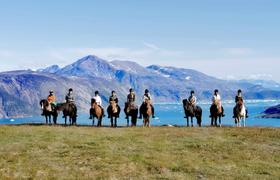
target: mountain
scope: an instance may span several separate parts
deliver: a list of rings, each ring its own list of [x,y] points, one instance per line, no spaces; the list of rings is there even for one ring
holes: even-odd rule
[[[93,96],[95,90],[99,90],[102,96],[102,99],[106,102],[112,90],[117,92],[120,100],[120,104],[123,105],[130,87],[135,89],[138,103],[140,103],[144,90],[148,88],[153,96],[155,102],[179,102],[188,96],[191,90],[195,90],[199,101],[206,100],[210,100],[214,89],[219,89],[222,95],[223,99],[233,99],[237,89],[243,89],[245,98],[250,99],[267,99],[280,98],[280,94],[278,90],[266,88],[262,85],[248,82],[228,81],[215,78],[194,70],[171,67],[165,67],[154,65],[144,67],[134,62],[116,60],[110,62],[95,56],[89,55],[71,64],[61,68],[55,65],[36,71],[18,71],[4,72],[0,73],[0,117],[13,117],[33,115],[40,113],[39,100],[47,97],[49,90],[54,90],[59,102],[63,101],[68,89],[73,87],[79,112],[88,112],[91,97]]]
[[[57,72],[61,69],[60,68],[58,65],[53,65],[51,66],[50,66],[44,69],[39,69],[38,72],[52,73],[56,73]]]
[[[280,83],[278,83],[272,80],[253,80],[247,79],[249,80],[244,79],[246,80],[242,80],[238,81],[241,83],[245,82],[243,83],[248,83],[258,85],[268,89],[279,91],[280,91]]]
[[[76,62],[65,67],[54,73],[56,74],[64,76],[68,76],[85,77],[100,77],[106,79],[113,79],[115,73],[115,69],[106,61],[96,56],[89,55],[81,59]]]
[[[265,116],[264,114],[262,117],[267,118],[280,118],[280,105],[278,105],[271,107],[267,108],[264,112]]]

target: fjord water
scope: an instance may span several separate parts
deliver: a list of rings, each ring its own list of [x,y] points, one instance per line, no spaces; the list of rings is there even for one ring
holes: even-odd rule
[[[156,126],[167,125],[175,125],[182,126],[186,125],[186,121],[184,118],[184,116],[182,104],[176,103],[169,103],[165,104],[155,104],[156,118],[151,121],[152,125],[158,125]],[[266,118],[264,119],[259,117],[262,113],[267,107],[275,105],[280,104],[280,100],[256,101],[247,101],[246,105],[249,111],[249,118],[246,119],[247,126],[277,127],[280,127],[280,119]],[[11,119],[0,119],[0,124],[13,124],[36,123],[45,123],[44,117],[40,116],[34,116],[34,117]],[[234,125],[234,121],[232,117],[232,109],[235,103],[229,102],[224,102],[223,104],[225,111],[225,116],[222,120],[222,125],[232,126]],[[210,124],[209,111],[210,104],[206,103],[197,104],[202,107],[203,111],[203,115],[202,124],[204,126]],[[92,121],[88,119],[88,114],[79,114],[77,122],[80,125],[91,125]],[[126,126],[126,121],[124,117],[124,113],[122,111],[121,117],[118,121],[118,125],[122,126]],[[109,120],[106,116],[103,120],[103,125],[109,125]],[[61,124],[65,122],[61,117],[61,113],[57,123]],[[142,126],[142,120],[138,120],[137,124]],[[196,125],[196,121],[194,118],[194,125]]]

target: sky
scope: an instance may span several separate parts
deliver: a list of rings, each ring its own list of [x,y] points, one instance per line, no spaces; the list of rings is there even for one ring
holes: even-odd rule
[[[109,60],[131,60],[145,66],[153,64],[194,69],[219,78],[228,79],[270,79],[280,82],[279,64],[280,60],[280,0],[274,0],[151,0],[74,0],[50,0],[46,1],[28,0],[0,0],[0,71],[6,71],[22,69],[36,69],[55,64],[62,66],[72,63],[78,59],[90,54]]]

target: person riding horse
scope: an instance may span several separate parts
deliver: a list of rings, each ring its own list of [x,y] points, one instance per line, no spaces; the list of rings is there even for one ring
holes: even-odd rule
[[[196,107],[197,99],[195,95],[195,92],[192,90],[190,93],[190,95],[188,99],[189,104],[192,106],[194,111],[196,110]]]
[[[151,105],[152,113],[152,118],[155,118],[154,113],[154,108],[152,104],[152,99],[148,89],[146,89],[143,97],[143,102],[141,106],[140,105],[140,115],[139,119],[142,119],[142,113],[141,112],[143,112],[144,104],[145,106],[146,101],[150,101]]]
[[[65,97],[66,103],[69,104],[70,107],[71,105],[74,110],[74,113],[77,114],[77,110],[74,99],[73,93],[73,89],[71,87],[68,91],[67,95]],[[65,118],[64,116],[63,118]]]
[[[224,113],[224,109],[221,102],[221,97],[217,88],[214,92],[214,94],[212,98],[212,105],[216,105],[221,112],[221,116],[224,117],[225,116]],[[210,116],[211,118],[211,115]]]
[[[121,110],[119,105],[118,104],[118,98],[115,91],[112,91],[112,93],[110,97],[109,98],[109,102],[110,104],[107,109],[108,117],[108,118],[112,118],[111,117],[112,112],[114,112],[114,108],[118,108],[116,110],[117,114],[118,112],[117,116],[119,119],[119,115]]]
[[[135,108],[136,106],[135,104],[136,96],[133,89],[131,87],[129,90],[129,94],[127,96],[127,100],[125,104],[126,107],[124,108],[128,111],[131,109]],[[128,119],[128,116],[126,116],[126,119]]]
[[[99,91],[95,91],[95,96],[93,98],[99,107],[101,108],[103,117],[105,117],[104,112],[104,110],[102,106],[102,99],[99,94]]]
[[[49,94],[47,98],[47,100],[50,106],[50,110],[53,111],[54,111],[55,107],[57,103],[56,102],[56,98],[54,94],[54,92],[55,91],[51,90],[50,89]],[[44,116],[44,110],[41,115]]]
[[[243,105],[244,104],[244,100],[242,96],[242,91],[240,88],[237,92],[237,94],[235,98],[235,102],[236,104],[233,110],[233,114],[234,114],[233,118],[236,118],[237,116],[237,111],[236,110],[238,105]],[[246,118],[248,118],[248,112],[246,107]]]

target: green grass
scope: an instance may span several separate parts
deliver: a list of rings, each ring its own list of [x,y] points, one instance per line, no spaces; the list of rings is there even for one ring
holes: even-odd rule
[[[179,128],[172,127],[134,128],[119,128],[115,129],[107,128],[77,127],[47,126],[0,126],[0,179],[74,179],[86,179],[90,178],[97,179],[280,179],[280,129],[274,128]]]

